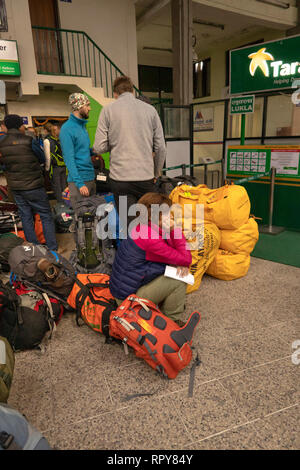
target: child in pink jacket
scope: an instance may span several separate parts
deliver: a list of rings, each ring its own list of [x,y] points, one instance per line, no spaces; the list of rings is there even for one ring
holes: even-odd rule
[[[130,233],[130,237],[122,242],[118,250],[113,266],[110,281],[110,290],[119,303],[132,293],[152,301],[159,306],[163,313],[171,318],[181,325],[180,317],[184,311],[186,290],[186,284],[182,281],[165,277],[164,274],[166,265],[172,265],[177,267],[177,272],[182,276],[188,274],[192,258],[186,240],[180,228],[174,228],[173,216],[170,212],[172,202],[166,195],[154,193],[147,193],[137,202],[144,205],[148,213],[148,219],[146,223],[137,225]],[[158,219],[158,226],[151,219],[151,207],[164,204],[164,210]]]

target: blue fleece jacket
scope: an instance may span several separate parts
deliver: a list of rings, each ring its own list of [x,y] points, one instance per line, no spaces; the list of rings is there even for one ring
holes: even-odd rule
[[[86,127],[87,121],[83,119],[78,118],[71,113],[69,120],[62,126],[59,136],[65,163],[68,169],[68,182],[74,182],[79,189],[88,181],[91,181],[95,179],[95,171],[91,160],[90,139]]]

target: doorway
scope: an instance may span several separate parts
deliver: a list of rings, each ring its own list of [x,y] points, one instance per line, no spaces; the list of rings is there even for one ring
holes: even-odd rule
[[[61,43],[60,32],[57,30],[60,28],[58,7],[57,0],[29,0],[29,6],[32,28],[33,26],[33,36],[35,53],[38,73],[56,74],[60,74],[64,72],[63,67],[63,63],[61,51]]]

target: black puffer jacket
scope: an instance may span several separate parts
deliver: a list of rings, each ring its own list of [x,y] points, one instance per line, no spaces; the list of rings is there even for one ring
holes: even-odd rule
[[[15,129],[9,129],[6,137],[4,137],[0,143],[0,152],[2,155],[1,161],[5,166],[5,171],[8,185],[11,190],[33,190],[44,186],[44,180],[40,164],[37,157],[32,150],[32,137],[24,135],[19,131]]]

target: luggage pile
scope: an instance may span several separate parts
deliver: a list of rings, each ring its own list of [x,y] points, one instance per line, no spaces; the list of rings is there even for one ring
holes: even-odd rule
[[[195,285],[188,288],[188,292],[198,289],[204,272],[219,279],[226,280],[234,280],[246,275],[250,265],[250,254],[253,250],[258,239],[258,226],[254,219],[250,217],[250,202],[247,192],[244,187],[235,185],[226,185],[213,191],[205,185],[194,186],[182,185],[173,190],[170,196],[173,202],[183,207],[190,204],[191,210],[190,220],[185,220],[196,233],[200,232],[203,239],[198,250],[192,250],[193,261],[191,271],[195,277]],[[203,204],[204,212],[204,224],[197,220],[197,204]],[[188,233],[184,230],[190,243],[195,240],[189,238]],[[215,241],[208,244],[209,239]],[[198,263],[194,262],[198,257]]]
[[[179,372],[189,364],[192,358],[192,340],[195,329],[200,320],[200,315],[197,311],[191,315],[185,326],[181,328],[172,320],[164,315],[155,304],[146,299],[142,299],[134,295],[130,296],[118,307],[109,290],[109,276],[102,274],[79,274],[68,299],[68,304],[76,310],[78,325],[80,318],[95,331],[105,334],[107,341],[116,340],[122,343],[126,354],[128,354],[128,346],[133,348],[135,355],[143,359],[154,369],[164,377],[171,379],[175,379]]]

